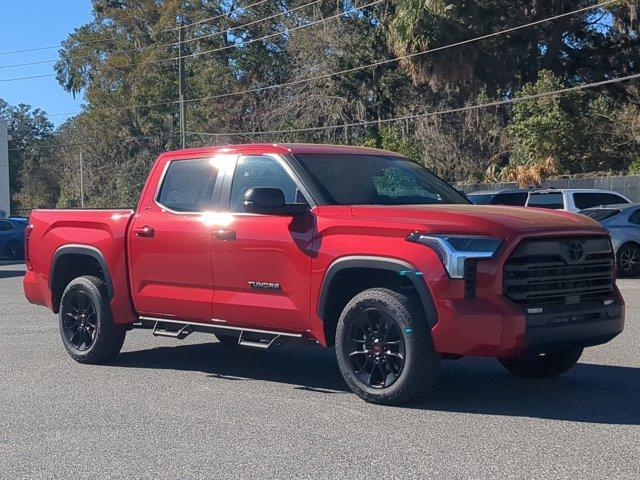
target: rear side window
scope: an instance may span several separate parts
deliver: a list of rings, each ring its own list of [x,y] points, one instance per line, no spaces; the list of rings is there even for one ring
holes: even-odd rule
[[[618,195],[610,193],[599,193],[595,192],[591,193],[584,192],[586,193],[574,193],[573,196],[575,205],[579,209],[584,209],[604,205],[628,204],[629,202],[622,197]]]
[[[630,216],[629,221],[634,224],[639,225],[640,225],[640,209],[638,209]]]
[[[212,165],[209,159],[199,159],[197,160],[183,160],[171,162],[165,175],[157,200],[163,206],[177,212],[200,212],[212,208],[212,200],[213,192],[218,173],[217,168]]]
[[[562,193],[549,193],[535,194],[531,193],[529,197],[529,201],[528,206],[531,207],[551,209],[564,209],[564,204],[563,197]]]
[[[494,199],[489,203],[498,205],[519,206],[525,206],[528,196],[528,192],[523,192],[519,193],[504,193],[496,195]]]
[[[616,215],[620,213],[620,210],[614,209],[597,209],[593,210],[580,211],[580,213],[589,217],[597,221],[602,221],[611,218]]]
[[[0,232],[13,230],[14,228],[12,223],[8,221],[0,221]]]

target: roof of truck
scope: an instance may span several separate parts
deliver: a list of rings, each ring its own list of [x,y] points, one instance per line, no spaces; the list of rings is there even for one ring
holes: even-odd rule
[[[195,156],[210,155],[220,153],[257,153],[302,154],[347,154],[401,156],[400,154],[379,149],[363,147],[342,145],[311,144],[299,143],[276,143],[272,144],[262,143],[263,144],[245,144],[213,146],[167,152],[165,155],[185,157],[183,156]]]

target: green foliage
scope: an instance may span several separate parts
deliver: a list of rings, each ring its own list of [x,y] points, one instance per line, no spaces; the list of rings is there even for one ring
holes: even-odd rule
[[[638,157],[632,161],[629,168],[629,173],[633,175],[640,175],[640,157]]]
[[[508,128],[512,143],[511,156],[512,163],[521,164],[534,164],[550,157],[561,161],[564,166],[575,165],[579,160],[581,147],[584,143],[584,109],[580,105],[584,103],[580,93],[570,92],[560,96],[553,96],[524,101],[514,104],[511,123]],[[518,93],[517,98],[542,94],[564,89],[566,85],[549,71],[541,71],[539,80],[534,83],[527,85]]]
[[[555,2],[499,0],[394,0],[308,28],[295,28],[353,7],[354,3],[328,0],[285,14],[309,0],[278,0],[242,10],[228,0],[93,0],[94,19],[71,33],[63,43],[55,74],[64,89],[85,99],[85,110],[54,131],[44,112],[25,106],[11,107],[0,101],[0,116],[10,119],[13,207],[80,206],[78,155],[84,153],[86,206],[133,206],[155,157],[164,150],[179,148],[178,90],[176,17],[181,16],[187,24],[207,19],[185,30],[186,99],[208,98],[187,103],[188,131],[220,134],[212,137],[188,134],[188,146],[256,141],[273,142],[295,141],[361,144],[397,151],[450,180],[480,179],[490,166],[536,162],[550,156],[558,159],[564,172],[627,169],[640,155],[640,92],[631,83],[520,103],[513,106],[461,112],[396,123],[380,122],[385,119],[463,107],[542,92],[637,72],[640,64],[640,37],[637,18],[639,0],[628,1],[535,26],[443,51],[437,48],[594,4],[593,0]],[[368,122],[367,126],[341,127],[290,133],[246,136],[220,133],[301,129]],[[226,48],[241,38],[250,42],[238,48]],[[285,82],[287,87],[255,90]],[[358,68],[379,61],[375,68]],[[402,181],[391,176],[384,181]],[[296,82],[313,77],[319,80]]]
[[[382,129],[378,138],[369,138],[362,143],[363,146],[375,148],[379,148],[399,153],[412,160],[418,162],[422,160],[424,153],[424,147],[414,140],[411,139],[409,135],[404,135],[400,127],[389,126]]]

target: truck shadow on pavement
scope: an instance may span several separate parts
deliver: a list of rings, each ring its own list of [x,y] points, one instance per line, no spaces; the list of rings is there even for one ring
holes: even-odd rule
[[[470,358],[457,361],[444,361],[440,382],[429,397],[401,408],[492,415],[500,415],[594,423],[640,425],[640,368],[589,364],[580,364],[562,377],[551,379],[522,379],[507,373],[495,360]],[[210,379],[218,381],[266,381],[292,385],[294,389],[307,391],[320,395],[351,395],[342,379],[332,349],[310,348],[287,346],[268,352],[229,348],[217,343],[205,343],[156,348],[151,350],[123,352],[113,365],[123,367],[205,372]],[[353,401],[359,401],[354,394]]]
[[[25,275],[25,271],[23,270],[0,270],[0,279],[12,278],[17,277],[21,277]]]

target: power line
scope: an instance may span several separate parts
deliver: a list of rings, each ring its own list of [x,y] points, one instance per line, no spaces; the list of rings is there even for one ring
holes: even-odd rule
[[[287,82],[225,93],[193,98],[185,100],[185,103],[190,103],[224,98],[286,87],[311,82],[358,71],[424,55],[438,52],[502,35],[537,25],[598,8],[621,0],[609,0],[598,4],[532,22],[459,42],[388,59],[321,75],[294,80]],[[124,110],[133,109],[149,108],[179,104],[178,100],[169,102],[162,102],[137,106],[123,107],[105,107],[105,109]],[[80,113],[82,112],[70,113],[61,113],[51,114],[48,116],[61,116]]]
[[[91,145],[95,145],[100,142],[85,142],[71,143],[61,144],[39,145],[39,148],[48,149],[62,148],[71,147],[77,147]],[[180,135],[179,131],[170,133],[168,132],[163,132],[153,135],[144,135],[138,136],[128,137],[129,140],[135,140],[152,139],[169,137],[169,138]],[[28,146],[18,147],[12,148],[8,150],[9,152],[26,150]]]
[[[393,122],[419,119],[442,115],[501,106],[529,101],[563,94],[569,92],[580,91],[601,86],[628,81],[640,78],[640,73],[623,77],[569,87],[563,89],[531,95],[481,104],[443,110],[432,112],[395,117],[387,119],[382,119],[325,126],[277,130],[265,131],[239,132],[212,133],[194,132],[185,132],[190,135],[196,135],[212,137],[233,136],[254,136],[309,132],[363,126],[384,124]]]
[[[159,45],[149,45],[137,48],[107,51],[106,53],[112,54],[118,54],[136,52],[142,52],[153,48],[158,49],[174,47],[187,44],[230,32],[251,26],[292,13],[318,3],[323,0],[314,0],[298,7],[297,7],[230,28],[221,30],[182,41]],[[0,69],[4,69],[38,65],[44,64],[55,63],[61,60],[60,58],[52,59],[12,64],[4,65],[0,65]],[[87,55],[73,56],[72,59],[76,60],[93,57],[94,55],[91,54]],[[117,66],[107,67],[102,68],[122,68]],[[184,58],[191,55],[185,55],[177,59]],[[168,58],[166,61],[172,60]]]
[[[236,7],[238,9],[205,19],[194,22],[184,25],[184,27],[189,27],[216,20],[225,17],[229,17],[240,10],[244,11],[267,2],[269,0],[261,0],[259,1],[244,7]],[[27,53],[37,51],[47,50],[59,48],[63,45],[57,44],[55,45],[45,46],[1,52],[0,51],[0,56],[22,53]],[[107,40],[94,40],[96,41],[80,42],[76,45],[91,45],[104,42]],[[180,27],[174,27],[165,29],[154,32],[157,34],[176,31]],[[147,34],[142,33],[130,35],[134,38],[147,35]],[[111,40],[115,40],[117,38],[112,36]]]
[[[170,58],[127,63],[123,65],[103,66],[102,69],[120,69],[135,66],[156,64],[160,64],[179,60],[187,58],[195,58],[203,55],[222,51],[235,48],[242,48],[250,44],[260,41],[284,35],[301,29],[310,27],[373,6],[387,0],[376,0],[362,6],[353,8],[349,10],[302,25],[286,29],[284,32],[278,32],[240,43],[236,43],[226,46],[185,55],[179,54],[178,56]],[[4,79],[0,79],[0,82],[6,82],[24,80],[35,78],[54,77],[55,74],[44,75]]]
[[[235,48],[242,48],[249,44],[287,34],[302,29],[306,28],[338,18],[364,9],[381,3],[387,0],[376,0],[374,1],[359,7],[355,7],[349,10],[305,24],[290,28],[288,28],[282,32],[278,32],[240,43],[236,43],[226,46],[200,52],[196,52],[192,54],[186,55],[182,58],[194,58],[203,55],[222,51]],[[176,57],[171,60],[178,60],[181,57]],[[613,1],[620,1],[618,0],[610,0]]]

